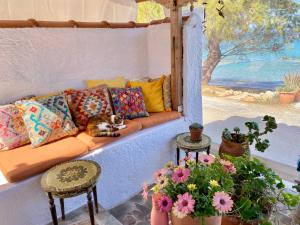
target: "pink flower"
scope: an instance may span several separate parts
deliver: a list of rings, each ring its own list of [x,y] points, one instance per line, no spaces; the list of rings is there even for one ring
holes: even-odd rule
[[[224,170],[229,173],[234,174],[236,173],[236,169],[232,162],[225,160],[221,159],[220,162],[223,166]]]
[[[142,195],[145,200],[149,199],[148,198],[148,192],[149,194],[148,184],[144,183],[143,188],[143,190]]]
[[[200,162],[204,164],[209,165],[213,164],[215,161],[215,157],[213,155],[201,154],[198,159],[199,159]]]
[[[157,180],[163,176],[166,175],[167,171],[165,168],[163,168],[161,169],[156,172],[155,171],[154,178],[156,180]]]
[[[213,198],[213,205],[215,208],[219,213],[226,213],[232,210],[233,206],[233,202],[230,196],[226,193],[222,191],[223,192],[216,192]]]
[[[189,193],[185,193],[182,195],[178,195],[178,200],[176,204],[176,207],[178,211],[182,213],[187,215],[188,214],[194,211],[195,200],[193,198]]]
[[[190,170],[187,168],[181,167],[177,167],[179,168],[176,168],[172,175],[172,180],[176,183],[178,184],[187,181],[188,178],[190,174]]]
[[[158,202],[158,207],[161,212],[170,212],[172,208],[173,203],[172,201],[168,196],[165,195],[161,196],[161,197]]]
[[[172,207],[172,212],[176,217],[181,219],[187,216],[187,214],[179,211],[178,212],[177,203],[176,201],[173,208]]]
[[[165,176],[161,176],[157,181],[157,183],[159,187],[159,189],[161,189],[165,188],[168,184],[168,178]]]

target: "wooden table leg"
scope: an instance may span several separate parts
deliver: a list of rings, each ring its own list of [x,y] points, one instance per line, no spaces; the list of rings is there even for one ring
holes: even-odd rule
[[[49,201],[50,208],[53,224],[54,225],[58,225],[57,215],[56,212],[56,208],[55,206],[53,197],[51,193],[50,192],[48,193]]]
[[[207,151],[208,156],[210,153],[210,146],[208,146]]]
[[[96,212],[97,214],[99,210],[98,209],[98,202],[97,195],[97,191],[96,184],[93,188],[93,193],[94,203]]]
[[[177,165],[179,165],[180,157],[180,149],[181,148],[177,147]]]
[[[91,195],[91,194],[90,190],[87,194],[88,205],[89,213],[90,217],[91,225],[95,225],[94,214],[93,203]]]
[[[65,220],[65,216],[64,203],[64,199],[62,198],[60,198],[60,203],[62,218],[62,220]]]
[[[186,152],[185,153],[186,158],[188,158],[189,154],[190,153]],[[186,159],[185,161],[185,168],[188,168],[188,166],[186,162]]]

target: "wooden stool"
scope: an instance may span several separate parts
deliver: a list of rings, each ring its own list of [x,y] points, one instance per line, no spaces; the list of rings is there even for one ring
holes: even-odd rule
[[[86,193],[87,195],[87,202],[91,223],[93,225],[95,225],[93,202],[91,195],[93,193],[94,202],[96,211],[98,214],[98,206],[97,193],[96,186],[97,180],[101,172],[101,168],[96,162],[88,160],[74,160],[57,165],[46,172],[42,177],[41,181],[41,185],[43,189],[47,194],[49,199],[50,208],[52,219],[54,225],[58,225],[58,221],[53,197],[56,197],[60,199],[60,203],[62,216],[62,220],[66,219],[65,218],[64,203],[64,199],[77,196]]]
[[[211,139],[208,135],[202,134],[202,140],[197,142],[193,142],[190,138],[191,136],[189,132],[186,133],[184,133],[177,135],[176,139],[177,149],[177,165],[179,165],[180,157],[180,149],[184,150],[187,157],[189,152],[196,152],[196,161],[198,164],[198,156],[199,152],[207,151],[207,154],[210,154]]]

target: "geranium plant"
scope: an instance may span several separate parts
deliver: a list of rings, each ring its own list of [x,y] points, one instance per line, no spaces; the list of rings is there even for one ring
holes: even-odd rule
[[[169,163],[162,169],[155,173],[155,184],[153,188],[154,194],[160,196],[157,200],[157,207],[162,212],[172,212],[176,217],[181,218],[188,216],[195,218],[201,218],[225,214],[231,211],[233,207],[233,202],[231,196],[234,184],[231,176],[237,172],[233,164],[229,161],[214,157],[213,155],[203,154],[199,156],[199,162],[197,163],[190,157],[186,157],[185,160],[186,165],[174,166],[173,163]],[[147,188],[145,185],[144,194],[145,198],[147,195]]]
[[[297,205],[299,201],[299,196],[290,194],[285,191],[285,187],[280,177],[271,169],[266,167],[262,162],[255,158],[250,159],[246,156],[238,157],[231,157],[227,156],[226,158],[230,159],[234,165],[237,172],[233,174],[234,184],[234,192],[232,197],[235,203],[232,215],[241,219],[241,221],[256,221],[262,224],[270,224],[269,217],[273,212],[277,210],[278,203],[280,203],[288,209]]]
[[[223,138],[227,140],[232,142],[241,144],[246,142],[250,145],[252,145],[255,141],[255,147],[257,151],[263,152],[268,148],[270,144],[268,139],[262,139],[261,136],[265,135],[270,132],[272,132],[277,128],[277,124],[275,118],[271,116],[265,115],[261,121],[265,122],[265,127],[263,131],[261,131],[257,122],[253,121],[246,122],[245,124],[246,128],[247,126],[248,132],[244,134],[240,132],[240,128],[239,127],[235,127],[232,132],[227,128],[224,129],[222,134]]]

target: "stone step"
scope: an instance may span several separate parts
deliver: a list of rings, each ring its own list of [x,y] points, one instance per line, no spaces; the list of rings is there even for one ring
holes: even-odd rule
[[[67,214],[65,220],[59,219],[59,225],[90,225],[90,219],[88,210],[86,206],[84,206],[80,208],[75,210],[70,213]],[[107,211],[100,206],[99,208],[99,212],[98,214],[94,213],[95,219],[95,225],[122,225],[118,220]],[[52,225],[52,223],[47,224]]]

